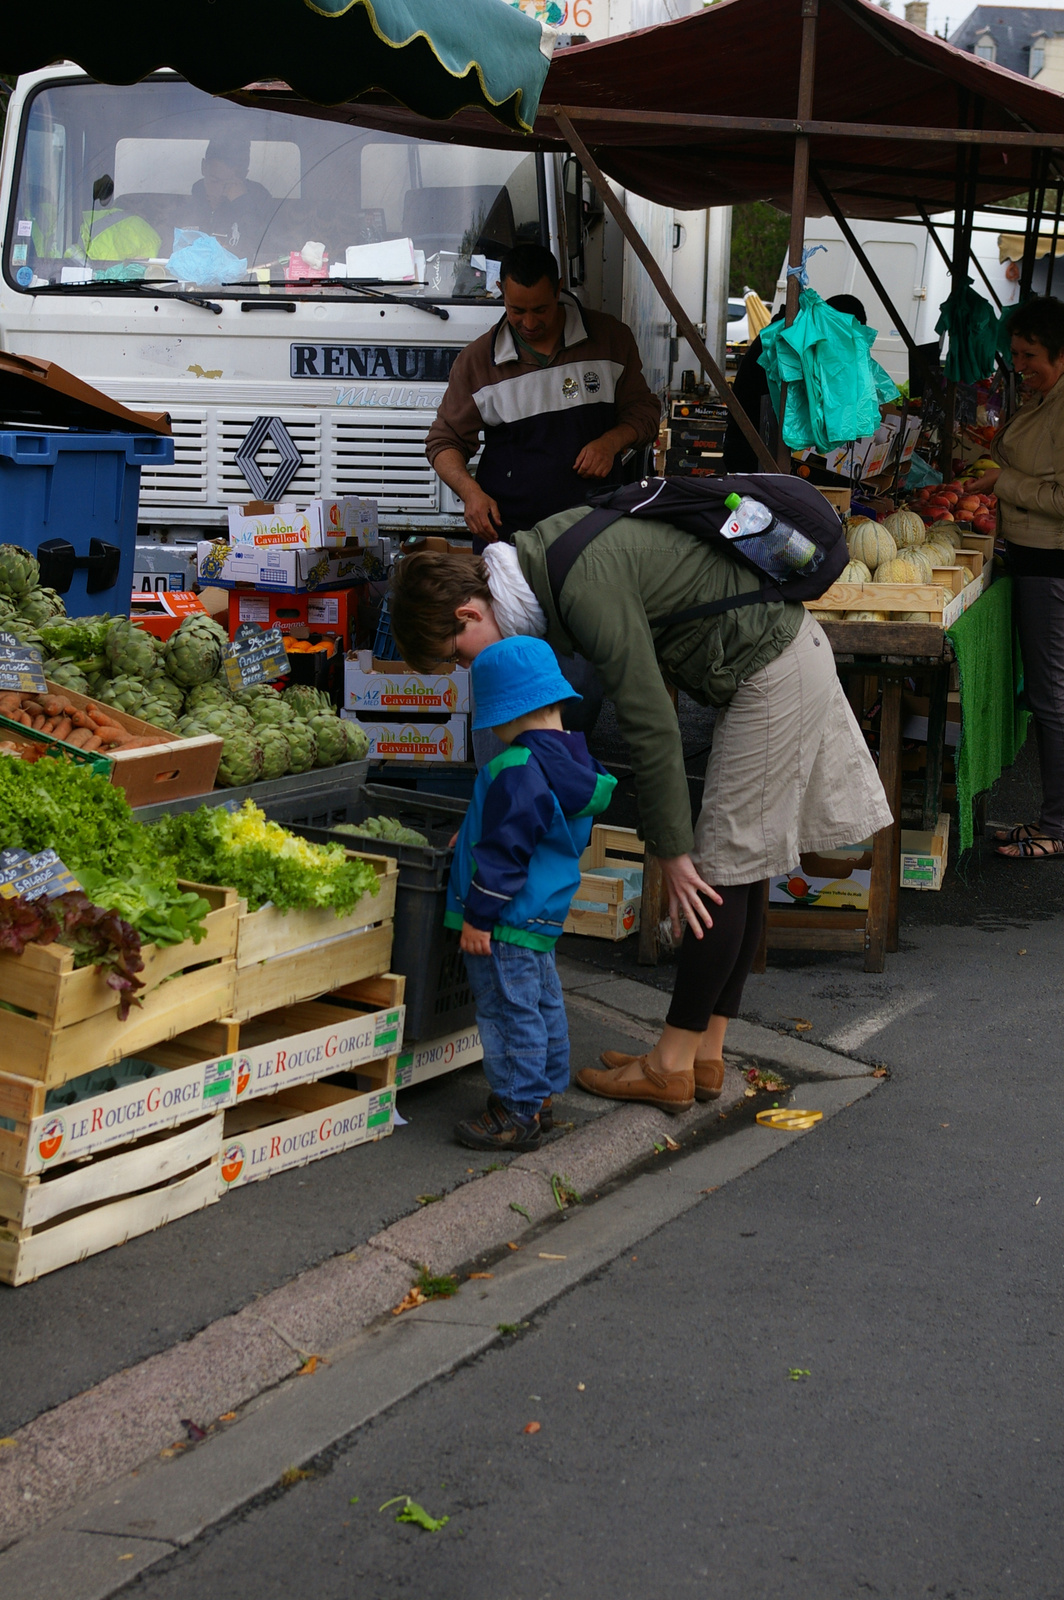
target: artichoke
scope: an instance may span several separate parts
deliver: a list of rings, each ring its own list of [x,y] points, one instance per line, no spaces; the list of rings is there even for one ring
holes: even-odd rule
[[[299,717],[309,719],[320,712],[335,714],[335,709],[328,694],[307,684],[291,684],[283,692],[283,700],[290,705]]]
[[[191,617],[184,620],[167,641],[164,653],[166,673],[181,687],[189,688],[206,683],[218,673],[227,641],[223,631],[207,617]]]
[[[287,729],[299,720],[291,705],[286,703],[281,695],[274,692],[268,698],[262,697],[255,701],[247,708],[256,725],[261,726],[271,725]]]
[[[16,606],[14,602],[6,596],[0,595],[0,626],[2,626],[5,618],[9,619],[17,617],[19,614]]]
[[[161,670],[157,670],[145,683],[146,694],[152,699],[161,700],[167,704],[175,718],[181,714],[185,700],[184,690]]]
[[[207,682],[191,688],[183,699],[186,712],[191,712],[210,705],[220,705],[231,706],[238,703],[228,685],[223,674],[218,674]]]
[[[76,693],[88,696],[91,692],[89,681],[76,662],[67,658],[58,658],[45,661],[45,675],[50,682],[57,686]]]
[[[147,697],[145,684],[140,678],[121,675],[103,683],[97,691],[97,698],[103,703],[118,709],[134,717],[142,718],[142,707]]]
[[[308,723],[293,718],[292,724],[284,726],[283,731],[289,746],[289,773],[302,773],[313,769],[317,755],[317,740],[314,732]]]
[[[33,589],[18,602],[18,612],[22,617],[38,626],[57,617],[66,617],[65,605],[58,593],[53,588],[39,587]]]
[[[186,738],[198,737],[212,732],[210,728],[206,727],[198,714],[186,714],[177,719],[175,731],[179,733],[181,737]]]
[[[270,699],[277,698],[277,692],[267,683],[260,683],[233,692],[233,697],[237,703],[250,709],[258,700],[266,698]]]
[[[367,756],[369,745],[368,737],[360,725],[345,718],[342,723],[347,739],[348,747],[346,759],[350,761],[362,760]]]
[[[143,681],[153,676],[157,665],[157,649],[154,637],[125,618],[117,618],[109,629],[105,643],[105,654],[113,676],[135,678]]]
[[[18,614],[3,619],[2,630],[14,636],[20,643],[35,646],[43,651],[43,643],[41,635],[36,626]]]
[[[172,732],[176,731],[177,723],[177,718],[170,704],[165,700],[148,698],[142,702],[141,708],[138,714],[142,720],[167,731]]]
[[[263,749],[256,737],[245,730],[239,730],[225,738],[216,781],[222,786],[241,787],[254,783],[261,778],[264,764]]]
[[[207,705],[198,708],[191,715],[202,730],[227,738],[237,732],[254,733],[254,726],[244,709],[236,706]]]
[[[15,544],[0,543],[0,593],[19,601],[40,585],[40,571],[38,563],[29,551]]]
[[[263,763],[261,776],[263,780],[274,780],[286,774],[289,770],[290,756],[290,746],[285,732],[280,728],[266,725],[256,728],[255,735],[262,749]]]
[[[308,720],[307,725],[314,733],[317,743],[316,766],[322,767],[332,766],[347,759],[348,741],[343,721],[337,716],[320,713]]]

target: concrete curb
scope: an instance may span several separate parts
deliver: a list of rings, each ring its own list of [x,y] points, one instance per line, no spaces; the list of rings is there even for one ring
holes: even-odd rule
[[[454,1273],[513,1241],[558,1212],[550,1181],[555,1172],[586,1197],[619,1178],[671,1138],[682,1143],[743,1101],[745,1086],[736,1068],[729,1066],[722,1098],[674,1117],[644,1106],[606,1106],[593,1124],[468,1184],[373,1236],[365,1246],[310,1270],[192,1338],[117,1374],[28,1423],[0,1453],[0,1548],[21,1538],[80,1499],[185,1439],[184,1418],[203,1428],[295,1374],[307,1356],[331,1350],[377,1320],[402,1299],[421,1265],[434,1274]],[[562,976],[572,1004],[622,1024],[637,1037],[665,1015],[670,996],[626,979],[604,977],[567,962]],[[735,1023],[733,1051],[811,1078],[865,1076],[862,1064],[750,1024]]]

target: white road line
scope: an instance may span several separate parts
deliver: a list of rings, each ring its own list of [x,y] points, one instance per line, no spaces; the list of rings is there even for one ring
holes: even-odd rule
[[[933,996],[931,991],[921,990],[898,998],[845,1028],[824,1038],[823,1044],[842,1051],[856,1050],[892,1023],[913,1011]]]

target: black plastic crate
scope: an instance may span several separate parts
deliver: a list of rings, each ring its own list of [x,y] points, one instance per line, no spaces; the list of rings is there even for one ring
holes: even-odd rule
[[[221,787],[203,794],[136,808],[135,815],[139,821],[152,822],[168,814],[197,810],[201,805],[237,807],[249,798],[266,812],[271,820],[284,824],[300,822],[327,827],[332,820],[344,820],[346,807],[358,793],[368,773],[368,761],[361,760],[299,774],[289,774],[277,780],[264,781],[245,787]]]
[[[391,969],[407,976],[405,1040],[416,1041],[431,1039],[459,1029],[474,1019],[474,1005],[456,930],[445,929],[446,890],[452,855],[450,840],[461,825],[468,804],[465,800],[368,784],[344,803],[342,816],[330,795],[332,814],[327,822],[316,824],[278,815],[267,805],[267,814],[315,842],[333,842],[372,853],[390,855],[399,867]],[[359,822],[372,815],[387,815],[428,837],[429,846],[414,846],[335,830],[336,822]]]

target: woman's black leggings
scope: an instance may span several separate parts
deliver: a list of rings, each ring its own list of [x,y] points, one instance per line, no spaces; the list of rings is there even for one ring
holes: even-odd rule
[[[743,988],[753,962],[761,937],[765,880],[749,884],[717,888],[723,902],[719,907],[703,897],[713,919],[713,928],[704,931],[701,941],[686,927],[679,956],[677,979],[667,1019],[668,1025],[693,1032],[703,1033],[714,1015],[732,1018],[738,1015]]]

